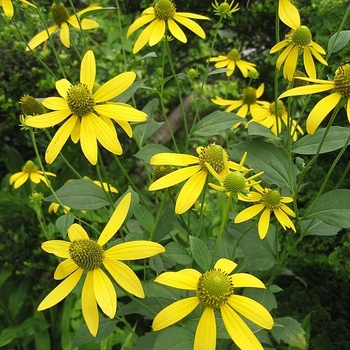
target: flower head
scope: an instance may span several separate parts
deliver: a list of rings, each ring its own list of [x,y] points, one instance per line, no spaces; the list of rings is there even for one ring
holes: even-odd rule
[[[318,44],[312,40],[312,35],[308,27],[300,24],[300,15],[294,6],[287,0],[279,0],[279,13],[282,19],[291,29],[290,33],[286,35],[285,39],[276,44],[270,51],[271,54],[281,50],[281,49],[285,48],[278,58],[275,66],[279,69],[284,62],[283,76],[290,81],[292,81],[294,73],[296,69],[300,50],[303,52],[303,57],[305,69],[308,75],[312,78],[316,78],[316,70],[312,55],[321,63],[325,65],[328,65],[322,56],[327,52]]]
[[[172,35],[181,42],[186,43],[187,41],[186,35],[177,23],[178,22],[190,30],[203,39],[206,37],[205,33],[201,27],[191,19],[198,19],[207,20],[210,18],[192,13],[181,12],[177,12],[174,2],[170,0],[158,0],[153,7],[150,7],[143,11],[141,15],[129,28],[127,32],[127,38],[137,30],[146,24],[148,25],[141,33],[135,43],[133,50],[134,54],[141,50],[148,42],[150,46],[153,46],[160,42],[162,38],[165,36],[168,29]]]
[[[252,71],[257,72],[255,66],[256,68],[256,65],[252,63],[242,60],[240,55],[237,49],[232,49],[226,56],[224,55],[219,55],[218,57],[214,57],[210,58],[210,62],[217,62],[215,65],[216,68],[222,68],[227,67],[228,71],[227,70],[226,74],[228,77],[232,75],[237,65],[238,68],[241,72],[244,77],[248,76],[249,71]]]
[[[237,164],[229,160],[227,154],[220,145],[213,144],[206,146],[201,146],[196,149],[198,156],[182,154],[166,153],[160,153],[153,156],[150,161],[151,165],[161,165],[184,166],[186,167],[173,171],[157,180],[150,185],[149,190],[152,191],[168,188],[187,180],[179,193],[175,207],[175,213],[181,214],[187,211],[197,200],[205,185],[209,172],[207,164],[210,164],[211,168],[217,173],[224,176],[225,172],[225,166],[224,159],[226,156],[229,169],[237,169]]]
[[[225,18],[226,16],[231,17],[233,13],[239,10],[238,6],[240,5],[238,4],[237,3],[234,7],[233,5],[235,0],[232,0],[230,4],[225,0],[225,1],[219,4],[217,0],[215,0],[215,3],[212,3],[212,5],[214,9],[215,14],[221,16]]]
[[[48,187],[50,185],[47,181],[45,175],[44,177],[44,172],[39,170],[33,161],[29,160],[30,161],[27,161],[23,167],[21,172],[16,173],[11,176],[9,180],[10,185],[11,185],[16,189],[23,185],[28,179],[35,184],[37,184],[41,181],[45,183]],[[47,176],[52,176],[56,177],[57,176],[53,173],[49,172],[45,172],[46,177]]]
[[[265,238],[269,228],[271,212],[273,212],[275,216],[284,229],[289,228],[296,232],[295,226],[288,216],[295,217],[295,213],[284,203],[289,203],[293,202],[293,198],[289,197],[284,197],[280,195],[279,191],[267,188],[263,189],[259,184],[254,187],[258,192],[251,191],[251,197],[242,200],[253,202],[259,202],[259,203],[243,210],[235,217],[234,222],[239,223],[249,220],[263,211],[259,219],[258,228],[259,235],[261,239]]]
[[[231,274],[238,264],[230,260],[222,258],[217,261],[213,269],[202,274],[195,269],[184,269],[177,272],[166,272],[157,277],[155,282],[179,289],[193,291],[195,295],[175,302],[158,313],[153,322],[153,330],[157,331],[167,327],[179,321],[189,314],[200,304],[204,307],[196,330],[194,342],[194,350],[216,350],[216,329],[215,310],[219,310],[221,314],[225,327],[231,338],[241,350],[263,350],[262,346],[254,334],[239,315],[243,316],[263,328],[271,329],[273,325],[273,319],[267,310],[260,304],[252,299],[235,293],[236,288],[250,287],[255,288],[265,288],[264,284],[257,278],[245,273],[239,273]]]
[[[25,95],[20,99],[21,109],[24,116],[32,116],[41,114],[45,113],[45,109],[43,105],[33,97],[28,95]]]
[[[74,14],[70,16],[68,11],[62,1],[58,6],[54,2],[51,7],[51,12],[55,25],[47,28],[33,37],[28,44],[26,51],[28,51],[35,48],[41,44],[47,41],[52,34],[58,30],[60,31],[60,39],[63,45],[68,48],[70,47],[70,34],[69,25],[70,25],[79,30],[86,30],[93,29],[99,27],[98,23],[90,19],[85,18],[80,21],[80,17],[86,12],[94,11],[102,8],[101,6],[95,5],[91,5],[85,9]]]
[[[57,266],[54,276],[56,280],[64,280],[53,290],[48,294],[38,307],[38,312],[47,309],[57,304],[69,294],[78,283],[81,278],[85,278],[82,290],[82,312],[88,328],[93,336],[97,334],[99,322],[98,305],[108,317],[114,318],[117,306],[117,297],[115,289],[110,279],[103,270],[107,270],[111,277],[126,291],[140,298],[144,298],[144,292],[141,284],[136,274],[121,260],[132,260],[150,257],[165,251],[164,247],[157,243],[149,241],[132,241],[115,245],[106,250],[102,248],[114,235],[122,225],[127,215],[131,200],[131,193],[127,193],[120,202],[96,242],[90,239],[83,227],[77,224],[71,225],[68,230],[69,242],[61,240],[53,240],[42,243],[43,250],[65,259]]]
[[[14,14],[14,10],[12,2],[12,0],[0,0],[0,7],[2,7],[6,16],[9,18],[12,18]],[[37,7],[33,4],[25,0],[20,0],[20,2],[26,5],[31,7],[35,8]]]
[[[136,78],[136,74],[132,72],[121,73],[95,90],[96,63],[93,52],[89,50],[84,56],[81,64],[80,83],[72,84],[66,79],[62,79],[56,82],[56,88],[61,97],[50,97],[43,100],[43,106],[55,111],[25,119],[26,126],[41,128],[51,127],[67,119],[58,130],[48,146],[45,157],[47,163],[53,163],[69,136],[75,144],[80,140],[82,151],[91,164],[96,165],[98,152],[97,141],[110,152],[118,155],[122,153],[122,148],[119,142],[113,120],[119,124],[127,133],[130,138],[132,134],[132,129],[128,122],[144,122],[147,118],[146,114],[124,103],[111,102],[109,101],[122,93],[130,87]]]
[[[306,129],[309,134],[313,134],[331,110],[335,108],[341,100],[346,100],[346,106],[347,116],[350,123],[350,63],[348,62],[339,66],[336,71],[333,81],[299,77],[298,80],[303,80],[307,82],[311,82],[316,84],[297,87],[289,90],[280,95],[279,99],[290,96],[308,95],[310,94],[317,93],[333,89],[334,92],[321,100],[314,106],[309,115],[306,122]]]

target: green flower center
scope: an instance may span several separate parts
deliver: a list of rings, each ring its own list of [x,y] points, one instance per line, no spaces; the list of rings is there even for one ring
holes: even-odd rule
[[[334,79],[335,85],[335,91],[340,93],[343,97],[350,98],[350,63],[346,63],[337,68]]]
[[[22,170],[24,173],[28,173],[37,172],[38,170],[37,166],[35,165],[33,161],[30,160],[26,162],[22,169]]]
[[[256,93],[256,89],[252,87],[245,87],[243,91],[243,95],[242,99],[245,105],[246,104],[251,105],[256,103],[257,99]]]
[[[241,59],[241,57],[237,49],[232,49],[228,54],[227,56],[230,60],[237,61]]]
[[[237,193],[245,189],[246,185],[246,180],[244,176],[241,172],[237,171],[235,171],[229,173],[224,180],[223,184],[227,192],[236,193]]]
[[[153,180],[155,181],[172,172],[173,170],[172,166],[168,165],[158,165],[154,167],[153,174]]]
[[[52,4],[51,11],[54,22],[60,27],[63,23],[68,21],[69,17],[70,17],[68,11],[65,7],[63,3],[61,2],[58,6],[54,3]]]
[[[43,114],[45,113],[45,109],[44,106],[33,97],[28,95],[24,95],[20,100],[21,107],[22,111],[23,114],[27,116],[32,116],[36,115]]]
[[[198,282],[196,293],[201,303],[208,307],[215,309],[219,308],[226,303],[228,298],[232,295],[234,291],[234,287],[230,278],[227,274],[223,272],[220,269],[216,270],[214,269],[203,273]]]
[[[293,86],[293,87],[297,87],[309,85],[309,82],[304,80],[298,79],[298,77],[307,77],[307,75],[301,71],[297,70],[294,73],[293,78],[293,82],[292,80]]]
[[[160,0],[154,5],[155,15],[156,17],[161,20],[166,20],[172,18],[173,18],[174,15],[176,11],[176,8],[173,2],[169,0]]]
[[[301,26],[295,30],[292,34],[292,38],[291,39],[294,44],[302,47],[305,46],[309,45],[312,40],[312,36],[310,31],[308,27],[304,26]]]
[[[90,271],[100,267],[102,264],[104,257],[104,252],[100,245],[93,241],[88,239],[78,239],[70,244],[69,249],[69,254],[72,260],[81,268],[85,270]]]
[[[85,115],[93,111],[93,108],[95,104],[94,98],[92,93],[86,84],[78,83],[71,86],[67,93],[67,102],[69,107],[73,114],[81,118]]]
[[[199,154],[199,162],[202,167],[202,170],[207,170],[206,165],[205,167],[205,162],[209,163],[211,166],[215,171],[215,172],[219,173],[223,170],[225,166],[224,164],[223,153],[224,155],[223,149],[220,145],[212,144],[205,147],[201,147],[201,150]],[[228,155],[225,153],[227,157],[228,160]]]
[[[263,195],[263,199],[267,208],[272,209],[270,210],[279,208],[280,204],[281,197],[280,193],[276,190],[272,190],[268,189]]]
[[[218,9],[217,9],[220,14],[224,15],[230,12],[230,5],[228,3],[224,2],[219,5]]]
[[[285,111],[285,109],[284,105],[282,101],[278,100],[276,105],[276,103],[274,102],[271,103],[269,107],[270,112],[272,115],[276,115],[276,107],[277,109],[277,116],[280,117],[282,116]]]

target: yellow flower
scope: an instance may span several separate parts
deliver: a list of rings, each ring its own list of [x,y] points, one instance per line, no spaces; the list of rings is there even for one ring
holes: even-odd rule
[[[160,42],[168,29],[172,35],[181,42],[186,43],[187,41],[186,35],[176,22],[181,24],[203,39],[206,37],[205,33],[201,27],[191,19],[196,19],[209,20],[209,18],[207,17],[191,13],[180,12],[176,12],[175,4],[170,0],[158,0],[153,7],[150,7],[143,11],[141,15],[129,28],[127,32],[127,39],[133,33],[146,24],[150,23],[141,33],[135,43],[133,50],[134,54],[141,50],[148,42],[150,46],[153,46]]]
[[[32,182],[36,184],[37,184],[41,181],[45,183],[47,187],[49,185],[44,175],[43,176],[44,172],[40,171],[34,163],[30,160],[28,161],[27,161],[23,167],[21,172],[16,173],[11,176],[9,180],[10,185],[12,185],[16,189],[23,185],[28,179]],[[56,175],[50,172],[45,172],[46,176],[52,176],[56,177]]]
[[[248,77],[248,72],[251,71],[257,72],[256,68],[255,70],[256,65],[252,63],[242,60],[240,55],[237,49],[232,49],[226,56],[222,55],[217,56],[219,57],[214,57],[210,58],[210,62],[217,62],[215,65],[216,68],[222,68],[227,67],[229,70],[225,73],[228,77],[232,75],[237,65],[238,68],[241,72],[244,77]]]
[[[226,16],[231,17],[232,17],[232,13],[233,13],[239,10],[239,7],[238,9],[239,4],[236,4],[233,8],[234,1],[236,0],[232,0],[230,4],[226,2],[226,0],[223,3],[219,4],[217,0],[215,0],[215,3],[212,3],[213,9],[214,7],[215,14],[221,16],[225,18]]]
[[[264,91],[264,85],[263,83],[256,89],[250,86],[243,89],[242,99],[238,100],[229,100],[223,99],[217,96],[216,95],[216,99],[212,99],[212,102],[218,105],[223,106],[228,106],[225,111],[230,112],[239,108],[239,109],[236,113],[239,117],[244,118],[250,113],[253,119],[255,119],[259,117],[263,107],[268,105],[268,102],[258,100],[262,95]],[[233,126],[237,127],[240,123]]]
[[[3,7],[4,12],[5,14],[8,18],[12,18],[14,14],[14,10],[12,2],[12,0],[0,0],[0,6]],[[20,0],[20,2],[26,5],[31,7],[35,8],[37,7],[33,4],[25,0]]]
[[[253,299],[241,295],[235,294],[235,288],[249,287],[254,288],[265,288],[264,284],[257,278],[245,273],[237,273],[230,275],[232,271],[236,268],[237,264],[230,260],[222,258],[217,261],[213,269],[202,274],[196,270],[188,268],[175,272],[166,272],[157,277],[155,281],[164,285],[184,290],[194,291],[195,295],[175,302],[158,313],[153,322],[153,330],[157,331],[167,327],[179,321],[189,314],[200,304],[204,306],[195,334],[194,345],[194,350],[216,350],[216,329],[215,310],[220,310],[221,315],[226,329],[231,338],[241,350],[263,350],[262,345],[240,316],[241,315],[261,327],[267,329],[271,329],[274,323],[272,318],[267,309]]]
[[[61,206],[59,203],[55,203],[53,202],[49,205],[48,212],[50,214],[54,213],[56,214]],[[63,209],[64,214],[68,214],[70,212],[71,208],[67,206],[64,206]]]
[[[291,138],[292,136],[293,141],[296,141],[298,137],[296,129],[303,135],[304,133],[301,127],[297,123],[294,119],[288,117],[288,115],[284,105],[282,101],[277,101],[277,105],[274,101],[267,106],[263,106],[263,110],[259,118],[251,121],[256,122],[268,128],[272,131],[274,135],[279,136],[282,130],[282,123],[289,127]],[[277,109],[277,115],[276,112],[276,107]]]
[[[125,264],[119,260],[132,260],[150,257],[165,251],[164,247],[157,243],[149,241],[132,241],[115,245],[106,250],[102,248],[114,235],[119,229],[127,216],[131,200],[131,193],[127,193],[120,202],[96,242],[90,239],[84,228],[77,224],[71,225],[68,230],[68,235],[71,242],[60,240],[53,240],[42,243],[43,250],[65,259],[57,266],[54,276],[56,280],[64,280],[44,298],[38,307],[38,312],[47,309],[55,305],[65,298],[73,289],[84,275],[84,283],[82,289],[82,312],[88,328],[92,335],[97,336],[99,321],[98,305],[105,314],[111,318],[115,317],[117,305],[117,297],[115,289],[111,281],[102,268],[103,267],[124,290],[140,298],[144,298],[144,292],[141,284],[135,273]]]
[[[52,15],[55,25],[47,28],[33,37],[28,44],[26,51],[28,51],[35,48],[44,42],[46,42],[48,39],[55,31],[60,30],[60,39],[63,45],[68,48],[70,47],[70,41],[69,24],[75,28],[79,30],[86,30],[93,29],[99,27],[98,23],[90,19],[85,18],[78,21],[78,20],[84,13],[100,9],[103,7],[96,5],[92,5],[83,10],[78,12],[70,16],[67,10],[62,2],[58,6],[54,3],[52,4],[51,11]]]
[[[280,95],[279,99],[282,98],[291,96],[308,95],[334,89],[333,93],[319,101],[313,108],[308,117],[306,123],[306,129],[309,134],[313,134],[329,112],[337,106],[342,99],[346,100],[346,110],[348,119],[350,123],[350,63],[345,63],[337,68],[333,81],[298,77],[299,80],[303,80],[317,84],[297,87],[289,90]]]
[[[299,50],[303,51],[303,58],[305,70],[310,77],[316,78],[316,70],[312,55],[321,63],[325,65],[328,65],[322,56],[327,52],[318,44],[312,40],[312,36],[309,28],[300,24],[300,16],[295,7],[287,0],[279,1],[279,13],[281,20],[285,22],[291,29],[290,33],[285,36],[285,39],[276,44],[270,51],[271,54],[281,50],[284,48],[286,49],[279,55],[276,64],[278,70],[284,62],[283,75],[287,80],[291,82],[298,62]]]
[[[254,187],[260,193],[251,191],[251,197],[243,200],[251,202],[261,202],[241,211],[235,218],[233,222],[240,223],[249,220],[263,211],[259,219],[258,228],[259,235],[261,239],[265,238],[269,228],[271,211],[275,216],[285,230],[287,227],[296,232],[295,226],[288,216],[295,217],[295,213],[284,203],[289,203],[293,202],[293,198],[289,197],[282,197],[278,191],[267,188],[263,189],[259,184]]]
[[[175,213],[181,214],[187,211],[197,200],[205,185],[209,171],[206,164],[210,164],[213,169],[220,175],[225,176],[225,170],[224,157],[227,157],[228,168],[232,169],[236,169],[238,165],[233,162],[228,160],[227,152],[223,152],[223,148],[218,145],[212,144],[205,147],[201,146],[196,149],[198,156],[184,154],[164,153],[160,153],[153,156],[150,161],[150,165],[161,165],[184,166],[186,167],[173,171],[157,180],[150,185],[149,190],[154,191],[159,190],[173,186],[187,180],[178,195],[175,207]]]
[[[124,103],[108,102],[122,93],[132,85],[136,77],[135,72],[127,72],[120,74],[96,89],[95,77],[96,73],[95,57],[90,49],[85,55],[81,63],[80,82],[73,85],[66,79],[62,79],[56,82],[56,88],[61,97],[50,97],[43,100],[43,106],[55,111],[25,119],[26,126],[41,128],[51,127],[69,118],[58,130],[48,146],[45,157],[47,163],[53,163],[69,136],[75,144],[80,140],[82,151],[91,164],[95,165],[98,157],[97,141],[110,152],[120,155],[122,150],[113,121],[117,122],[127,133],[131,138],[132,132],[129,122],[141,122],[147,119],[146,113],[140,111]]]

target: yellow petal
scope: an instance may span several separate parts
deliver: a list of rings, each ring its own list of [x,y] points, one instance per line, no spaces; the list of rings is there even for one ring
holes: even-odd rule
[[[287,206],[282,203],[281,208],[284,212],[286,212],[289,216],[294,217],[296,217],[296,214]]]
[[[218,105],[223,106],[228,106],[232,105],[236,103],[238,105],[233,109],[237,108],[243,104],[244,103],[240,100],[231,100],[223,99],[217,96],[216,97],[215,99],[211,99],[212,102]]]
[[[60,32],[60,39],[62,43],[66,48],[70,48],[70,33],[68,24],[65,22],[64,21],[61,25]]]
[[[154,14],[152,15],[144,15],[140,17],[133,22],[129,28],[127,32],[126,36],[128,39],[130,35],[138,29],[145,25],[146,24],[152,21],[156,18]]]
[[[28,46],[25,51],[29,51],[29,48],[32,49],[36,48],[38,46],[47,40],[54,32],[54,31],[58,29],[58,26],[56,25],[53,26],[48,28],[49,35],[48,35],[47,31],[45,30],[41,32],[36,35],[29,41]]]
[[[276,65],[277,69],[280,69],[281,66],[288,56],[293,48],[294,48],[294,45],[292,44],[288,46],[287,46],[284,51],[280,54],[276,62]]]
[[[152,46],[156,45],[159,41],[160,42],[163,37],[165,33],[165,28],[166,28],[165,24],[165,20],[161,20],[157,18],[156,18],[152,24],[154,26],[152,34],[150,37],[149,41],[149,45]]]
[[[59,280],[63,279],[70,275],[72,273],[80,267],[70,258],[61,262],[57,267],[54,274],[54,279]]]
[[[263,204],[257,204],[247,208],[242,211],[235,217],[234,222],[237,223],[241,223],[248,220],[252,218],[261,212],[265,207]]]
[[[170,33],[178,40],[184,43],[188,42],[187,41],[186,35],[173,19],[168,19],[168,25]]]
[[[316,78],[316,71],[314,62],[311,54],[308,47],[304,47],[304,51],[303,55],[304,65],[307,75],[312,78]]]
[[[199,305],[199,301],[197,297],[190,297],[175,302],[165,308],[156,315],[153,321],[152,327],[154,331],[157,331],[167,327],[181,320],[190,313]]]
[[[141,50],[147,43],[150,39],[156,26],[155,22],[153,21],[143,30],[136,41],[134,45],[133,52],[134,54]]]
[[[270,314],[266,308],[256,301],[250,298],[240,295],[232,295],[228,300],[228,304],[236,311],[245,317],[259,326],[267,329],[271,329],[274,323],[272,318]]]
[[[187,28],[203,39],[205,39],[206,36],[204,31],[197,23],[190,19],[186,17],[179,14],[180,13],[175,13],[174,17],[172,18],[175,20],[186,27]]]
[[[104,313],[110,318],[114,318],[116,312],[117,304],[117,298],[115,289],[111,281],[106,275],[100,268],[96,268],[90,272],[93,274],[93,285],[95,297],[99,306]]]
[[[94,292],[94,282],[93,275],[92,271],[88,271],[85,280],[82,291],[82,312],[87,326],[90,332],[93,336],[97,335],[99,323],[99,316],[98,311],[97,304]]]
[[[121,121],[136,122],[142,122],[147,120],[147,114],[143,112],[131,107],[132,106],[121,104],[117,104],[107,103],[105,104],[95,105],[94,108],[98,113],[114,120],[117,122]]]
[[[181,214],[187,211],[195,202],[198,198],[204,187],[207,177],[208,173],[205,171],[199,171],[189,178],[184,185],[179,193],[176,201],[175,210],[175,214]]]
[[[80,82],[87,85],[91,92],[94,86],[96,74],[96,66],[94,54],[92,50],[88,50],[84,56],[81,63],[80,76]]]
[[[116,76],[104,84],[95,92],[94,97],[96,103],[100,103],[108,101],[114,98],[124,92],[132,85],[136,78],[136,74],[133,72],[125,72]]]
[[[282,49],[290,43],[290,40],[283,40],[281,41],[276,44],[270,49],[269,53],[272,54],[276,52],[281,50]]]
[[[256,91],[256,97],[259,98],[261,97],[264,91],[264,83],[260,84],[260,85]]]
[[[194,164],[198,164],[199,162],[199,158],[192,155],[183,154],[169,153],[159,153],[155,155],[150,159],[150,164],[153,165],[167,165],[180,166],[184,166]]]
[[[165,252],[165,248],[161,245],[157,243],[149,241],[144,241],[132,241],[118,244],[105,251],[105,258],[111,259],[124,260],[134,260],[146,258]]]
[[[281,99],[285,97],[296,96],[314,94],[312,93],[317,93],[329,90],[334,88],[334,83],[335,82],[332,81],[328,82],[317,84],[298,87],[289,90],[281,94],[278,99]],[[305,78],[302,80],[306,80],[308,81],[310,80]]]
[[[306,129],[309,134],[313,134],[321,123],[325,118],[330,111],[335,108],[335,107],[339,102],[342,96],[338,91],[324,98],[317,103],[312,110],[309,115],[306,122]]]
[[[80,137],[80,130],[81,124],[79,118],[78,119],[77,117],[76,122],[71,132],[71,139],[75,144],[79,141]]]
[[[80,134],[80,140],[81,148],[85,156],[89,161],[92,165],[96,165],[98,156],[98,150],[97,145],[96,132],[94,128],[94,125],[91,119],[90,114],[81,117]]]
[[[113,259],[109,259],[105,258],[103,264],[110,274],[114,279],[123,289],[132,294],[140,298],[144,298],[145,296],[141,283],[139,279],[132,269],[125,264],[119,261]]]
[[[238,347],[243,350],[263,350],[263,347],[250,329],[237,314],[232,308],[225,304],[220,309],[223,321],[226,329],[232,339]]]
[[[296,230],[293,223],[289,217],[281,210],[279,209],[275,209],[274,212],[275,215],[278,220],[285,230],[287,226],[289,228],[291,228],[295,233],[296,231]]]
[[[196,14],[192,13],[184,12],[176,12],[177,15],[183,17],[195,19],[206,20],[210,20],[210,18],[206,16]]]
[[[196,290],[198,282],[202,274],[196,270],[187,268],[189,269],[183,269],[177,272],[165,272],[159,275],[155,280],[155,282],[175,288],[186,290]]]
[[[299,52],[299,49],[297,45],[293,46],[293,47],[285,61],[284,65],[283,72],[284,77],[288,79],[290,81],[292,81],[297,64]]]
[[[67,100],[61,97],[48,97],[50,98],[46,98],[43,102],[43,105],[47,108],[58,111],[59,110],[68,110],[69,108],[68,103],[67,105]]]
[[[14,182],[14,186],[13,184],[14,189],[16,189],[23,185],[28,179],[29,178],[29,174],[27,173],[19,173],[20,175]]]
[[[236,288],[250,287],[255,288],[261,288],[265,289],[266,288],[264,284],[256,277],[252,275],[245,273],[236,273],[231,276],[231,279],[234,286]]]
[[[74,223],[68,229],[68,235],[71,242],[73,242],[80,239],[85,239],[89,240],[89,237],[87,233],[83,227],[78,224]]]
[[[26,118],[25,122],[26,126],[41,128],[44,128],[51,127],[62,122],[64,120],[71,114],[71,112],[68,108],[64,110],[60,110],[47,113],[32,117]]]
[[[300,27],[300,17],[299,13],[297,9],[290,1],[291,0],[279,0],[278,5],[278,12],[280,20],[288,26],[293,29],[296,29]]]
[[[70,258],[69,251],[70,242],[65,241],[61,240],[52,240],[42,243],[41,248],[48,253],[54,254],[58,257],[67,259]]]
[[[229,274],[236,268],[237,264],[229,259],[221,258],[215,263],[214,268],[215,269],[219,269],[226,273],[227,274]]]
[[[202,349],[211,350],[215,350],[216,346],[216,324],[214,311],[212,308],[206,307],[203,312],[202,316],[201,316],[196,330],[194,342],[194,350],[204,350]]]
[[[63,281],[45,297],[43,301],[39,305],[37,310],[40,311],[47,309],[55,305],[65,298],[73,289],[79,281],[83,273],[83,269],[80,268],[74,272]]]
[[[111,217],[107,223],[105,227],[101,233],[99,238],[97,242],[101,247],[108,242],[121,227],[128,213],[130,206],[132,194],[128,192],[122,199],[114,211]]]
[[[66,79],[59,79],[55,84],[55,86],[58,92],[62,98],[66,99],[67,97],[67,92],[70,88],[73,85]],[[45,107],[45,99],[43,102],[43,103]]]
[[[258,227],[259,237],[262,239],[264,239],[268,231],[269,226],[270,222],[270,210],[266,208],[263,212],[259,220]]]
[[[46,163],[50,164],[54,161],[60,152],[63,146],[69,137],[73,129],[78,118],[77,116],[72,116],[60,127],[52,139],[46,151],[45,157]],[[54,113],[58,113],[56,112],[51,112]],[[62,111],[57,111],[60,112]]]
[[[11,0],[2,0],[2,2],[1,4],[3,8],[5,14],[8,18],[12,18],[14,14],[14,9]]]

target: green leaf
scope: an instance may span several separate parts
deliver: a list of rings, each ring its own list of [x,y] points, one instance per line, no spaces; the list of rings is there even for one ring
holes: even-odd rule
[[[149,332],[151,333],[147,333],[136,339],[135,346],[131,347],[126,347],[125,350],[153,350],[154,344],[155,341],[158,336],[158,333],[156,332]]]
[[[133,212],[137,220],[144,229],[149,232],[152,232],[154,228],[154,218],[150,211],[141,204],[139,203],[132,203],[132,207],[131,209]]]
[[[322,221],[318,220],[302,220],[301,223],[301,234],[304,236],[310,235],[315,236],[333,236],[337,234],[341,228],[327,224]]]
[[[178,243],[174,242],[170,242],[165,246],[166,250],[165,254],[164,255],[173,260],[178,264],[183,265],[189,265],[191,264],[193,259],[190,257],[187,251],[183,246]]]
[[[221,111],[215,111],[199,121],[195,126],[193,130],[193,135],[198,136],[210,136],[215,135],[222,131],[232,128],[236,123],[241,122],[243,119],[234,113],[230,113]]]
[[[11,317],[11,319],[16,319],[15,318],[21,309],[26,298],[29,285],[29,280],[24,280],[18,285],[16,285],[16,287],[11,293],[9,296],[8,310]]]
[[[287,344],[298,348],[299,349],[306,349],[307,345],[305,337],[305,332],[298,321],[290,317],[284,317],[282,318],[278,318],[274,319],[275,324],[271,331],[272,334],[278,343],[282,341]]]
[[[339,31],[339,35],[336,33],[330,37],[328,44],[328,48],[327,51],[330,52],[331,50],[332,54],[339,51],[347,45],[350,40],[350,30]]]
[[[197,264],[203,271],[208,271],[211,267],[211,256],[209,251],[207,247],[204,242],[200,239],[193,236],[189,236],[190,242],[190,247],[193,259],[194,259]]]
[[[194,334],[188,329],[183,327],[173,326],[160,331],[154,345],[153,350],[193,350],[193,344]]]
[[[158,144],[148,144],[145,146],[139,151],[135,154],[133,155],[137,158],[143,160],[148,165],[152,156],[158,153],[173,153],[173,151],[166,147]]]
[[[296,182],[295,167],[293,163],[292,163],[290,168],[290,158],[287,152],[283,148],[267,142],[253,141],[238,144],[228,151],[233,160],[239,161],[238,157],[242,157],[245,151],[248,153],[246,163],[250,167],[254,169],[254,174],[264,170],[264,173],[261,177],[264,181],[270,185],[274,184],[280,187],[288,187],[292,193]]]
[[[318,219],[330,225],[343,228],[350,228],[350,190],[344,189],[338,189],[326,193],[322,195],[318,198],[311,211],[311,213],[307,215],[306,219]]]
[[[304,318],[301,324],[301,325],[305,332],[305,336],[307,344],[306,348],[304,349],[308,349],[309,347],[310,336],[311,328],[311,321],[310,323],[311,318],[311,314],[309,312]],[[292,346],[288,346],[288,349],[286,350],[297,350],[298,348],[299,347]]]
[[[151,52],[147,54],[138,59],[137,59],[129,64],[127,68],[128,71],[133,69],[131,68],[136,65],[139,62],[146,58],[153,58],[157,57],[156,53],[155,52]]]
[[[261,124],[254,122],[248,124],[248,134],[251,136],[260,136],[265,137],[270,139],[281,140],[281,138],[273,134],[273,132],[268,128]]]
[[[225,73],[230,70],[227,68],[218,68],[220,69],[215,69],[211,71],[211,72],[206,75],[208,76],[215,75]]]
[[[320,151],[320,154],[330,152],[342,148],[345,144],[349,142],[350,129],[348,128],[336,126],[332,126],[326,136],[323,144]],[[292,146],[292,152],[297,154],[312,155],[316,153],[325,132],[327,128],[317,129],[313,135],[307,135],[303,137],[296,142]]]
[[[58,218],[55,223],[55,226],[60,233],[62,234],[62,235],[64,239],[67,235],[68,229],[74,222],[74,215],[70,213],[63,215]]]
[[[57,196],[63,204],[73,209],[80,210],[95,210],[101,208],[110,204],[103,189],[95,184],[91,181],[87,180],[74,180],[66,184],[56,191]],[[51,196],[44,198],[44,201],[53,202],[57,203],[56,199],[53,195],[49,195]]]
[[[83,14],[79,16],[79,19],[82,20],[87,17],[93,15],[105,12],[105,11],[116,10],[116,7],[104,7],[104,8],[93,10],[88,11],[83,13]]]
[[[154,241],[158,242],[168,235],[173,229],[176,216],[174,209],[174,205],[173,202],[168,202],[166,206],[165,204],[162,209],[163,210],[159,219],[154,233],[152,239]],[[157,211],[161,209],[159,205]]]
[[[174,260],[169,258],[163,254],[160,255],[157,255],[153,257],[151,257],[148,261],[150,268],[157,272],[158,273],[162,273],[160,272],[166,271],[176,265]]]

